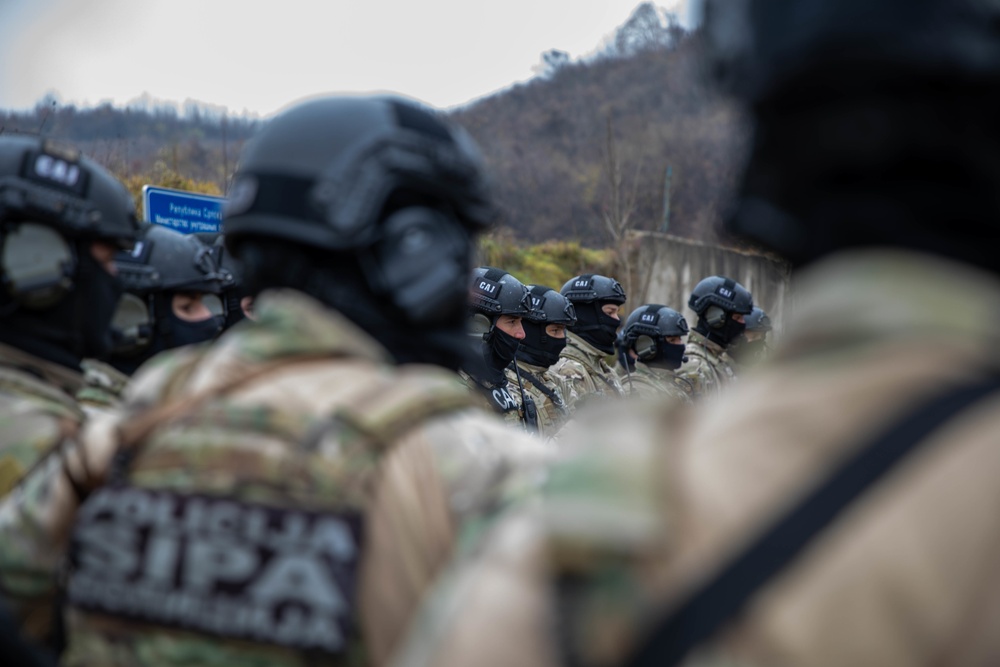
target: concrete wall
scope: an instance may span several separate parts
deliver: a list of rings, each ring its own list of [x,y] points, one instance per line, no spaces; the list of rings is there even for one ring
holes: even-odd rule
[[[632,293],[628,294],[627,309],[632,309],[646,303],[661,303],[683,312],[693,328],[697,318],[687,307],[687,300],[693,288],[701,279],[713,275],[722,275],[732,278],[751,291],[755,303],[766,311],[774,323],[776,336],[780,336],[784,315],[790,307],[790,267],[785,263],[767,257],[704,244],[656,232],[635,232],[629,241],[634,241],[632,259]]]

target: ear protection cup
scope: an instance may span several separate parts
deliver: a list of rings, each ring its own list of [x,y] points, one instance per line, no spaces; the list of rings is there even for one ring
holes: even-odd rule
[[[634,349],[639,359],[643,361],[647,361],[656,357],[657,351],[657,345],[654,338],[647,335],[641,335],[636,338]]]
[[[55,304],[73,288],[73,278],[77,265],[76,255],[72,247],[61,234],[49,226],[30,223],[24,223],[9,229],[3,240],[2,256],[0,260],[5,286],[10,296],[24,307],[31,309],[45,309]]]
[[[711,328],[716,329],[720,328],[725,325],[726,319],[726,312],[718,306],[712,305],[707,308],[705,315],[705,321]]]
[[[489,317],[481,313],[476,313],[468,319],[468,332],[471,334],[485,336],[492,330],[493,326]]]
[[[153,318],[145,300],[135,295],[125,292],[120,299],[112,321],[112,327],[121,333],[121,337],[116,341],[115,352],[121,354],[131,354],[147,347],[152,340],[153,328]]]
[[[441,211],[425,207],[407,207],[394,212],[382,223],[383,231],[381,239],[374,247],[364,268],[369,284],[377,294],[387,296],[409,321],[418,324],[437,324],[448,320],[463,312],[467,297],[467,278],[471,252],[469,235],[459,223]]]

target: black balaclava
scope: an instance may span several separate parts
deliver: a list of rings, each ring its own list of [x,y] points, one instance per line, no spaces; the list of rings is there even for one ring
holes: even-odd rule
[[[567,344],[567,338],[554,338],[545,332],[546,324],[542,322],[533,322],[526,320],[522,320],[525,335],[517,354],[518,359],[537,366],[548,368],[557,362],[561,352]]]
[[[495,322],[490,332],[484,338],[484,353],[491,366],[502,371],[513,361],[520,346],[520,341],[513,336],[497,328]]]
[[[652,367],[671,370],[677,370],[682,364],[684,360],[684,354],[686,347],[684,344],[673,344],[660,340],[656,346],[656,354],[653,358],[642,360],[648,365]]]
[[[141,365],[160,352],[179,347],[210,341],[217,337],[222,330],[224,321],[223,316],[213,316],[199,322],[189,322],[177,317],[174,313],[172,306],[173,292],[161,292],[153,295],[153,311],[155,318],[150,344],[132,354],[115,354],[110,361],[114,367],[125,374],[132,375]]]
[[[700,315],[695,330],[724,348],[728,348],[733,341],[745,331],[745,323],[733,319],[731,312],[725,311],[726,319],[722,327],[717,328],[713,328],[705,321],[704,317]]]
[[[614,353],[614,345],[618,329],[621,324],[620,320],[609,316],[603,312],[602,307],[613,301],[597,301],[588,303],[574,303],[577,316],[577,323],[569,329],[575,334],[599,350],[609,355]]]
[[[76,370],[80,370],[80,362],[85,358],[108,359],[112,346],[111,322],[123,290],[119,280],[107,272],[92,255],[89,242],[78,242],[75,249],[78,261],[73,290],[52,307],[36,311],[21,306],[8,317],[4,317],[0,329],[0,340],[48,361]]]

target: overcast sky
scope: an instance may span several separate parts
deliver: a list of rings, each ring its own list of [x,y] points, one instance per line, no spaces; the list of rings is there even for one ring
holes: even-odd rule
[[[182,103],[189,99],[267,115],[298,98],[325,92],[386,90],[402,93],[441,107],[458,105],[531,77],[542,52],[556,47],[576,57],[591,51],[630,15],[638,0],[274,0],[0,0],[0,108],[29,108],[50,91],[64,103],[93,104],[108,101],[120,106],[143,95]],[[682,12],[686,0],[661,0],[655,4]]]

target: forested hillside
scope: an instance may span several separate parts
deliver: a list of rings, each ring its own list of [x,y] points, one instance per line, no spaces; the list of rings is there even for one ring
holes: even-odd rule
[[[578,241],[590,247],[618,246],[627,229],[661,229],[664,222],[664,191],[668,167],[671,174],[669,229],[674,234],[701,240],[714,240],[716,223],[732,186],[745,140],[737,114],[704,85],[697,57],[699,35],[684,33],[674,17],[647,3],[638,7],[630,18],[589,56],[575,61],[556,49],[543,54],[537,78],[450,112],[479,141],[493,178],[507,236],[521,243],[551,240]],[[29,112],[0,112],[0,131],[38,134],[71,141],[119,175],[136,195],[144,183],[224,194],[242,146],[261,121],[252,118],[227,116],[214,107],[187,102],[183,108],[146,101],[124,110],[107,105],[85,110],[46,99]]]
[[[664,191],[668,167],[671,171],[670,232],[699,240],[713,240],[716,223],[736,177],[746,137],[736,113],[704,85],[697,55],[700,39],[695,35],[682,35],[672,44],[643,49],[629,56],[566,64],[556,68],[549,78],[541,78],[456,112],[455,116],[480,143],[493,174],[507,224],[519,238],[535,241],[557,238],[578,238],[591,245],[609,242],[606,220],[630,223],[641,229],[661,229],[664,216]]]

